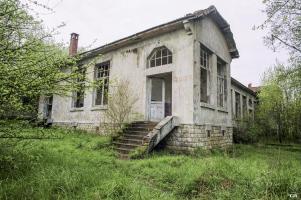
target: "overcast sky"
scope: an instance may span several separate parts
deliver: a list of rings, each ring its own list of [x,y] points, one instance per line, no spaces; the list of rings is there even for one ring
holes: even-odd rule
[[[276,59],[282,62],[286,61],[286,54],[284,50],[280,52],[275,52],[263,45],[263,40],[264,32],[252,30],[253,25],[258,25],[265,20],[265,16],[262,12],[263,7],[262,0],[142,0],[50,0],[44,0],[50,7],[54,7],[55,12],[50,14],[45,11],[41,16],[45,25],[49,28],[55,27],[63,22],[66,23],[66,27],[61,28],[56,38],[58,42],[69,43],[70,33],[75,32],[79,34],[79,45],[82,47],[94,48],[140,31],[175,19],[183,16],[188,13],[214,5],[230,25],[241,57],[232,61],[232,76],[240,81],[244,84],[252,83],[256,85],[260,84],[262,73],[276,62]]]

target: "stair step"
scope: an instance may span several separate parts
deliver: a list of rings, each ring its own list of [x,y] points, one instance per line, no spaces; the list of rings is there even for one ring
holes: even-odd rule
[[[120,138],[132,139],[143,140],[144,136],[142,135],[137,135],[129,134],[125,134]]]
[[[158,122],[148,121],[136,121],[132,122],[132,124],[155,124]]]
[[[134,144],[126,143],[114,142],[112,143],[118,147],[127,148],[131,149],[141,146],[140,144]]]
[[[129,155],[128,154],[118,153],[118,157],[121,159],[128,160],[129,159]]]
[[[123,143],[136,144],[140,144],[141,145],[143,143],[143,139],[138,139],[124,138],[120,138],[116,141]]]
[[[132,151],[134,149],[130,149],[119,147],[115,147],[117,148],[113,148],[120,154],[129,154],[131,150]]]
[[[146,131],[129,131],[127,130],[123,133],[127,134],[128,133],[132,135],[143,135],[144,136],[148,134],[150,132]]]
[[[128,127],[128,128],[124,130],[129,131],[145,131],[149,132],[154,129],[152,128],[138,127]]]
[[[143,146],[144,142],[144,138],[157,124],[156,122],[144,121],[138,121],[131,123],[123,132],[123,133],[117,140],[113,142],[114,146],[114,151],[115,149],[118,153],[119,158],[124,159],[129,159],[129,153],[136,148],[139,147]]]

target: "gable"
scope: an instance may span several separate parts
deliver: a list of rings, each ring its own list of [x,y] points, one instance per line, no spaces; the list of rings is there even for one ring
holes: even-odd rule
[[[231,62],[231,58],[232,58],[227,41],[225,36],[217,25],[211,18],[207,17],[204,18],[196,22],[196,39],[203,45],[218,56],[229,63]]]

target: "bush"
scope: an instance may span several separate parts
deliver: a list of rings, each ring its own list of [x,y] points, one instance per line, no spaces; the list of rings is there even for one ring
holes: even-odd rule
[[[233,139],[234,143],[241,144],[250,144],[258,142],[259,138],[259,134],[260,136],[262,131],[261,129],[255,122],[247,121],[240,121],[242,122],[238,122],[237,127],[234,127],[233,130]]]

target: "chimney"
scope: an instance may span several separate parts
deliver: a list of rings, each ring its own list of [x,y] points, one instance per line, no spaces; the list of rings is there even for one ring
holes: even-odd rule
[[[77,53],[78,44],[78,40],[79,34],[75,33],[71,33],[71,36],[69,50],[69,56],[75,56]]]
[[[249,83],[248,86],[248,88],[252,88],[252,83]]]

